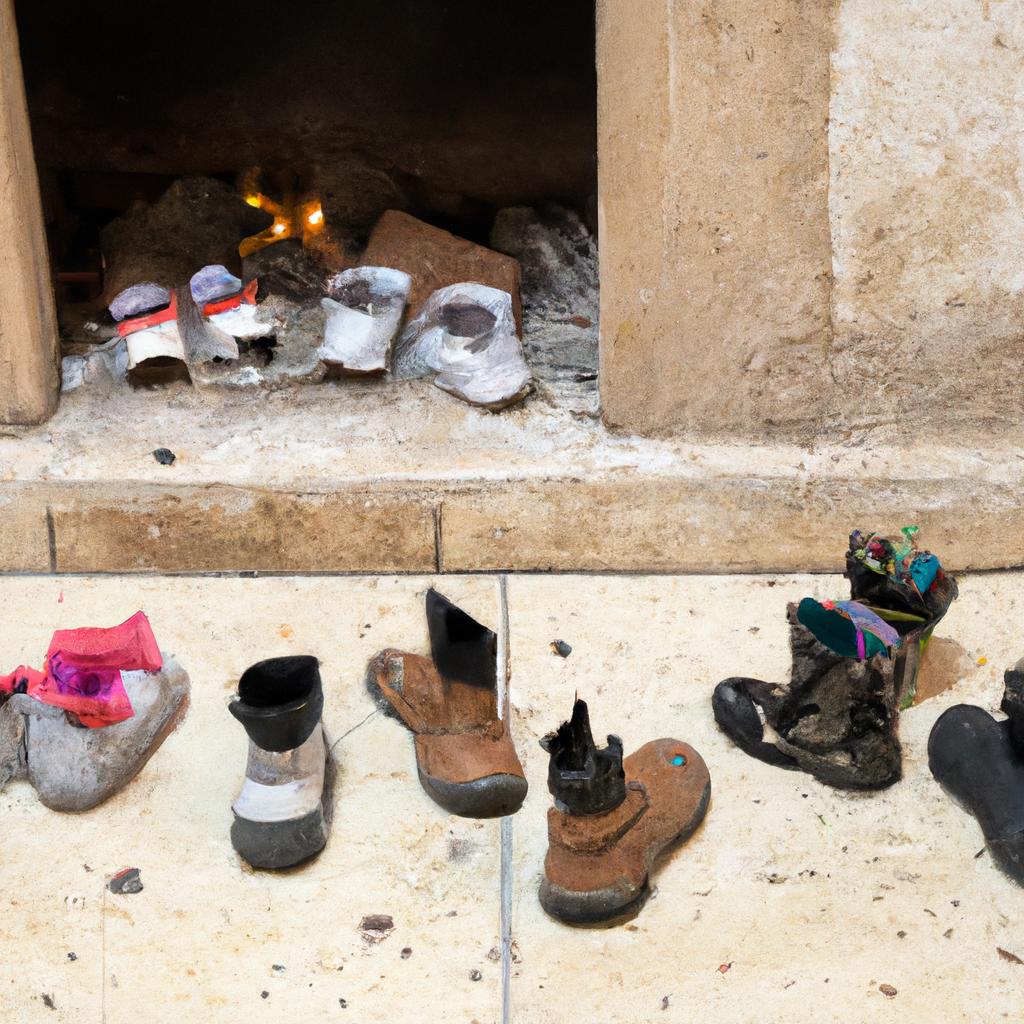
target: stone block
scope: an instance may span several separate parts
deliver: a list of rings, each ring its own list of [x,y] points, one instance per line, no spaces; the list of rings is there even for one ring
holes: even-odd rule
[[[597,19],[601,281],[601,394],[607,423],[642,434],[689,427],[706,435],[762,433],[766,428],[809,429],[828,408],[830,381],[822,369],[830,344],[831,244],[828,211],[828,125],[833,4],[783,0],[763,4],[725,0],[714,5],[598,0]]]
[[[255,570],[289,572],[332,572],[360,570],[379,572],[429,571],[436,567],[433,508],[411,496],[362,490],[322,494],[244,490],[226,487],[195,488],[125,487],[112,496],[109,487],[78,485],[53,499],[56,571],[94,572]]]
[[[0,485],[0,572],[47,572],[51,569],[47,522],[47,511],[44,501],[40,495],[12,485]]]

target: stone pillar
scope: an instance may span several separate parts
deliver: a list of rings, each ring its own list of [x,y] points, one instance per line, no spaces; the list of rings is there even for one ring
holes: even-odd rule
[[[25,424],[42,422],[55,411],[59,390],[59,346],[53,296],[32,142],[29,127],[12,0],[0,0],[0,423]]]
[[[642,433],[691,428],[705,434],[798,433],[828,412],[831,256],[828,206],[830,61],[834,0],[597,0],[597,29],[601,274],[601,394],[608,424]]]

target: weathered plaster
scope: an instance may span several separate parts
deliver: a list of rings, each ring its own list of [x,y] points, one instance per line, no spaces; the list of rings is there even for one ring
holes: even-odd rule
[[[830,245],[827,211],[829,64],[833,3],[779,0],[757,5],[744,0],[692,3],[675,0],[599,0],[597,32],[601,262],[601,394],[608,423],[639,432],[691,427],[705,434],[744,433],[812,423],[828,404]]]
[[[844,0],[839,7],[837,39],[832,61],[830,218],[833,242],[833,395],[848,421],[864,424],[900,418],[908,426],[1020,420],[1024,339],[1024,7],[1012,0],[930,0],[926,3],[892,3],[885,0]]]

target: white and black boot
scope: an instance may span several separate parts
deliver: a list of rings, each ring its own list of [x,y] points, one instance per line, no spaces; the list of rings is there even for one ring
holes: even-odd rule
[[[318,660],[310,655],[263,660],[248,668],[239,679],[238,696],[228,708],[243,725],[250,739],[245,781],[233,807],[235,819],[230,832],[234,848],[253,868],[278,869],[294,866],[316,855],[326,844],[329,831],[329,751],[322,724],[323,697]]]

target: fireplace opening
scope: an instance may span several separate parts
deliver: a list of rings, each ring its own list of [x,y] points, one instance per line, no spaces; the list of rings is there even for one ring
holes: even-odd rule
[[[378,0],[370,5],[321,0],[154,4],[115,0],[102,5],[17,0],[16,15],[65,358],[64,389],[81,386],[266,385],[378,374],[414,376],[454,339],[457,351],[434,382],[476,405],[500,409],[533,389],[591,415],[597,408],[596,89],[594,0],[485,5],[476,0]],[[520,336],[528,375],[519,373],[510,344]]]

